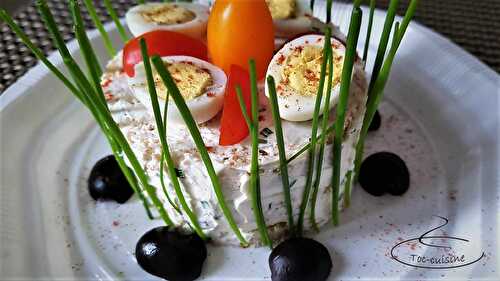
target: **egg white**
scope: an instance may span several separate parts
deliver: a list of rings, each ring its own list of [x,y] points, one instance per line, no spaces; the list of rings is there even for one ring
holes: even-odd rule
[[[181,2],[174,2],[172,3],[150,3],[138,5],[130,9],[126,14],[126,20],[128,27],[132,34],[136,37],[144,33],[154,30],[168,30],[178,32],[198,39],[205,40],[209,13],[209,7],[201,4]],[[174,4],[187,9],[191,11],[195,14],[195,18],[192,20],[184,23],[178,24],[165,25],[146,21],[141,14],[141,12],[147,11],[159,6],[168,5],[174,5]]]
[[[208,70],[213,80],[213,84],[205,89],[205,92],[194,98],[185,102],[197,124],[203,123],[211,119],[216,116],[223,106],[225,86],[226,88],[227,78],[224,72],[219,68],[205,61],[193,57],[185,56],[167,56],[162,58],[163,62],[167,63],[182,62],[190,62],[199,67]],[[135,76],[128,79],[128,84],[134,95],[148,110],[152,117],[154,116],[147,84],[145,71],[143,62],[135,65]],[[170,96],[167,117],[168,124],[177,125],[181,125],[185,124],[183,119],[172,98]],[[158,96],[158,100],[162,114],[163,115],[164,106],[166,101]]]
[[[316,95],[312,96],[305,96],[298,93],[292,87],[285,87],[281,90],[286,94],[277,93],[278,104],[281,118],[290,121],[303,121],[312,120],[316,101]],[[283,61],[283,56],[286,60],[296,47],[302,46],[303,47],[308,45],[323,48],[324,44],[324,36],[311,34],[299,37],[286,44],[275,54],[270,63],[267,70],[266,76],[273,76],[277,87],[284,78],[282,75]],[[337,104],[339,98],[340,82],[336,85],[333,85],[332,88],[329,106],[332,108]],[[345,44],[332,37],[331,41],[334,46],[334,52],[338,55],[345,56]],[[321,105],[320,115],[323,111],[323,108],[326,101],[326,94],[323,94]],[[264,93],[269,97],[269,90],[267,86]],[[327,88],[327,80],[324,87]]]

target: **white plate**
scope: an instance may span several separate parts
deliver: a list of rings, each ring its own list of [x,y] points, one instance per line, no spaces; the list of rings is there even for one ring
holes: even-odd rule
[[[330,280],[389,279],[500,279],[498,234],[499,218],[499,76],[479,61],[442,37],[413,22],[398,54],[381,109],[383,119],[381,131],[369,135],[367,153],[383,150],[395,151],[405,159],[411,171],[411,189],[402,197],[384,196],[379,198],[371,197],[356,185],[350,208],[342,213],[340,227],[325,229],[317,238],[326,244],[331,252],[334,265]],[[94,203],[87,194],[86,179],[90,169],[97,159],[109,153],[108,147],[89,114],[43,66],[37,65],[0,97],[1,125],[0,246],[0,279],[95,279],[115,280],[156,279],[140,269],[133,255],[135,243],[143,232],[161,223],[148,221],[136,198],[121,206],[110,203]],[[400,241],[415,238],[442,222],[436,215],[448,218],[449,224],[429,235],[445,235],[468,239],[468,243],[453,246],[453,255],[463,255],[468,262],[485,254],[478,263],[454,269],[423,269],[401,264],[391,258],[391,249]],[[227,247],[210,248],[201,280],[270,280],[267,262],[269,251],[265,249],[242,249]],[[437,254],[434,249],[411,241],[394,250],[399,260],[408,261],[412,253],[431,256]],[[371,64],[385,13],[376,11],[370,62]],[[336,4],[333,17],[346,31],[349,8]],[[95,30],[88,34],[103,61],[106,56],[101,39]],[[112,25],[106,26],[117,43],[118,36]],[[69,48],[78,57],[78,46],[72,41]],[[49,59],[61,66],[60,56],[52,55]],[[366,25],[360,37],[360,51],[363,41]]]

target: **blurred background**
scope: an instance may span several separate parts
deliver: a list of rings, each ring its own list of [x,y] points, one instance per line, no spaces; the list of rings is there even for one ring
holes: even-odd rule
[[[6,10],[11,14],[15,13],[18,10],[27,5],[31,3],[31,1],[27,0],[2,0],[0,4],[0,8],[2,8]]]
[[[420,0],[415,17],[416,21],[443,35],[475,56],[500,74],[500,0]],[[0,94],[37,62],[26,47],[21,44],[5,24],[0,23]],[[0,0],[0,8],[6,9],[21,25],[24,30],[38,46],[47,53],[51,52],[53,48],[47,33],[35,9],[33,0]],[[71,20],[67,5],[67,0],[47,0],[49,6],[53,12],[66,40],[72,40]],[[136,0],[112,0],[113,4],[120,16],[124,15],[128,8],[135,4]],[[100,16],[103,21],[109,21],[110,19],[105,11],[102,0],[94,0]],[[386,9],[391,0],[377,0],[377,8]],[[400,16],[405,10],[409,0],[400,0],[399,11]],[[88,28],[94,28],[88,16],[84,16]],[[340,0],[340,2],[352,2],[352,0]]]

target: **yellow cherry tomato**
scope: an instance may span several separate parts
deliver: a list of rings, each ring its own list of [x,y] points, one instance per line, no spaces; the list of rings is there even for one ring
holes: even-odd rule
[[[209,18],[207,36],[209,54],[213,63],[222,68],[228,75],[231,65],[239,65],[248,71],[248,63],[249,59],[254,59],[256,63],[257,76],[260,79],[264,77],[269,63],[273,55],[274,47],[274,29],[271,15],[265,0],[216,0]]]

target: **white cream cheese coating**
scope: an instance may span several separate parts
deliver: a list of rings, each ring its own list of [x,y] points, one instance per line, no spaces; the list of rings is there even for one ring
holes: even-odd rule
[[[160,183],[160,163],[161,147],[154,120],[143,105],[135,98],[128,86],[126,75],[122,71],[120,53],[108,65],[102,79],[107,101],[113,116],[145,170],[160,199],[176,224],[185,226],[188,221],[187,217],[179,215],[169,204]],[[240,245],[230,228],[218,205],[210,180],[189,132],[184,126],[168,125],[167,136],[173,159],[184,175],[180,180],[184,195],[188,203],[197,216],[202,228],[215,243]],[[236,145],[230,146],[218,146],[220,114],[211,120],[199,125],[199,129],[219,177],[227,204],[244,236],[255,245],[259,244],[259,237],[251,206],[249,190],[249,179],[251,147],[249,138]],[[271,112],[262,87],[260,87],[260,120],[259,125],[261,142],[259,146],[260,179],[264,216],[272,237],[279,240],[286,231],[287,218],[279,166],[278,151]],[[353,168],[355,148],[365,111],[366,95],[366,78],[361,63],[357,61],[354,71],[345,126],[345,133],[342,152],[340,199],[338,203],[342,208],[345,174]],[[316,207],[316,220],[319,227],[331,221],[331,203],[332,147],[330,139],[327,145]],[[285,147],[288,158],[293,155],[309,142],[311,130],[311,122],[291,122],[282,120]],[[297,220],[305,182],[307,166],[307,151],[288,165],[289,173],[294,216]],[[166,172],[164,174],[167,191],[171,198],[176,198]],[[305,230],[310,229],[309,206],[305,218]],[[335,114],[335,107],[330,115],[333,122]]]

